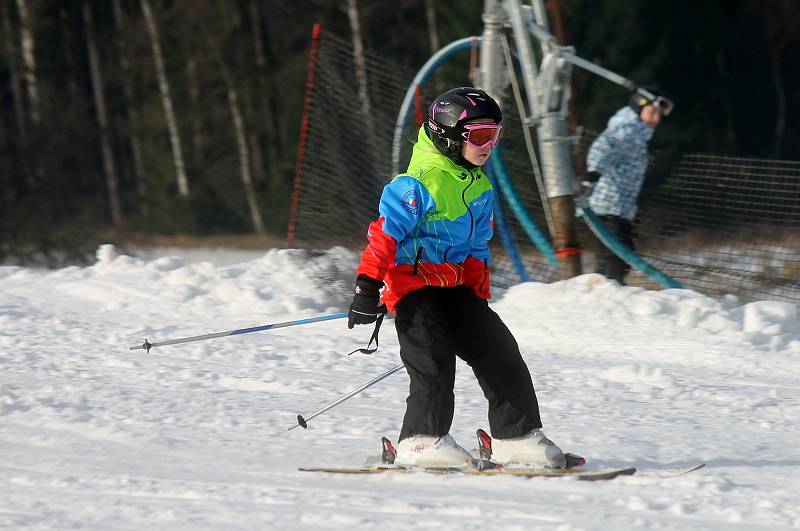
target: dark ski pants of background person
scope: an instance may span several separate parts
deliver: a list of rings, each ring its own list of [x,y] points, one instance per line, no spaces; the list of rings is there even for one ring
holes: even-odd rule
[[[595,272],[599,273],[605,276],[609,279],[613,279],[624,285],[624,278],[631,271],[631,266],[603,245],[600,241],[595,238],[596,252],[596,265]],[[614,237],[621,243],[633,251],[635,250],[634,243],[634,238],[633,223],[623,217],[617,216],[604,215],[598,217],[603,224]]]
[[[417,435],[442,436],[450,431],[454,413],[454,382],[457,355],[470,365],[488,401],[488,418],[492,436],[503,439],[522,436],[542,426],[535,392],[530,373],[522,357],[515,339],[496,313],[489,308],[487,301],[479,298],[466,286],[451,288],[426,287],[406,295],[397,306],[395,323],[401,348],[400,355],[410,377],[410,389],[400,440]]]

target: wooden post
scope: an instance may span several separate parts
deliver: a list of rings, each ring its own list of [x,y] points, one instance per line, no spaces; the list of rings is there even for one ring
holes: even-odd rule
[[[581,274],[580,248],[577,242],[575,226],[576,222],[574,200],[571,194],[548,198],[548,201],[553,222],[554,232],[552,236],[554,249],[558,263],[558,279],[567,279]]]

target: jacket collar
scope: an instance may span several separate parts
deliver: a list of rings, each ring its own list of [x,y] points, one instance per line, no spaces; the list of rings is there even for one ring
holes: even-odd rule
[[[406,173],[416,175],[431,168],[435,168],[450,174],[460,177],[463,173],[470,174],[475,177],[479,176],[486,177],[482,170],[479,166],[470,170],[461,166],[456,164],[439,152],[425,132],[424,127],[420,127],[418,135],[418,139],[413,148],[411,159]]]
[[[623,128],[632,128],[640,138],[648,141],[653,137],[654,129],[641,121],[640,116],[628,106],[626,106],[616,112],[609,120],[607,128],[613,130]]]

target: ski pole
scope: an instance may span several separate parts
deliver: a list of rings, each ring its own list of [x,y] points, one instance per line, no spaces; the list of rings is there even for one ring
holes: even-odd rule
[[[303,325],[323,321],[338,319],[347,317],[348,313],[335,313],[316,317],[278,323],[269,324],[258,326],[208,334],[151,343],[145,338],[143,345],[136,345],[129,347],[129,350],[143,349],[148,353],[151,348],[160,346],[171,345],[228,336],[239,335],[254,332],[286,327]]]
[[[291,430],[299,426],[307,430],[307,422],[312,419],[352,397],[393,374],[403,368],[405,364],[401,363],[358,388],[343,396],[320,410],[305,418],[301,415],[297,415],[297,424],[287,429]]]

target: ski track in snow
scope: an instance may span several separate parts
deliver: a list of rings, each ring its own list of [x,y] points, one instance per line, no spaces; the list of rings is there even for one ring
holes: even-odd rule
[[[796,423],[800,393],[800,332],[795,305],[765,301],[740,306],[732,296],[718,301],[687,290],[644,291],[590,275],[552,284],[528,283],[512,287],[492,304],[515,335],[534,377],[546,433],[565,450],[585,455],[592,466],[641,468],[638,475],[597,483],[569,479],[412,475],[337,476],[299,472],[297,466],[356,466],[380,451],[380,436],[398,437],[408,380],[403,371],[309,422],[309,430],[288,430],[299,413],[307,416],[400,362],[391,319],[383,325],[380,350],[372,356],[344,354],[367,343],[371,327],[348,331],[344,319],[153,349],[129,351],[131,345],[297,319],[345,310],[334,288],[353,274],[333,264],[357,257],[340,248],[314,254],[295,250],[274,250],[248,261],[219,267],[209,262],[187,263],[175,255],[145,259],[118,255],[112,246],[101,246],[94,266],[51,271],[0,266],[0,529],[431,529],[788,529],[800,527],[800,428]],[[484,398],[468,367],[459,361],[453,434],[465,447],[476,447],[474,429],[487,426]],[[685,467],[706,461],[706,468],[682,477],[662,478],[656,473]]]

